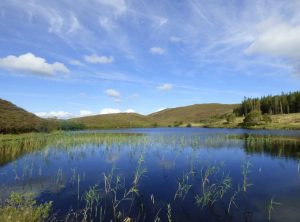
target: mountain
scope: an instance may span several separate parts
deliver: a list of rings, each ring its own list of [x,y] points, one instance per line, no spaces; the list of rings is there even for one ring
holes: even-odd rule
[[[131,128],[146,127],[150,127],[154,124],[153,123],[149,117],[140,114],[134,113],[119,113],[115,114],[106,114],[90,116],[78,118],[71,119],[72,121],[77,123],[84,124],[86,127],[94,129],[101,128]]]
[[[0,99],[0,133],[15,133],[26,132],[37,131],[37,128],[42,125],[42,124],[44,120],[29,112],[15,105],[8,101]]]
[[[175,122],[180,123],[180,122],[185,123],[197,123],[215,116],[220,116],[228,113],[232,113],[233,109],[237,107],[239,105],[235,104],[225,104],[211,103],[209,104],[197,104],[193,105],[167,109],[157,112],[150,114],[149,117],[155,122],[156,122],[161,125],[173,125]]]

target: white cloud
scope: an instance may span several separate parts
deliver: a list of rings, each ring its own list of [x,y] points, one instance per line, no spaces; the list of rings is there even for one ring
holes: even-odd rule
[[[133,109],[128,109],[123,112],[127,113],[135,113],[135,110]]]
[[[166,108],[161,107],[161,108],[158,109],[153,112],[159,112],[166,109]]]
[[[116,99],[119,99],[120,98],[120,94],[117,90],[111,89],[107,89],[106,91],[105,89],[105,94]]]
[[[118,113],[122,112],[118,109],[110,108],[105,108],[101,110],[99,114],[108,114]]]
[[[162,55],[166,53],[165,49],[164,49],[160,47],[153,47],[149,49],[149,52],[152,54]]]
[[[99,56],[94,54],[92,55],[88,55],[90,56],[86,55],[85,54],[84,59],[86,62],[96,64],[96,63],[103,64],[108,64],[114,62],[114,57],[112,56]]]
[[[262,23],[258,26],[257,35],[253,43],[246,49],[246,53],[258,53],[267,54],[273,56],[282,56],[290,58],[300,58],[300,25],[294,25],[284,22],[277,18],[272,18]]]
[[[88,116],[94,115],[94,113],[92,111],[88,110],[80,110],[79,117]]]
[[[119,110],[121,109],[109,108],[105,108],[101,110],[99,114],[107,114],[122,113],[135,113],[135,110],[133,109],[128,109],[124,111]]]
[[[38,57],[31,53],[27,53],[19,56],[10,55],[6,57],[2,58],[0,58],[0,67],[3,68],[10,70],[14,70],[23,72],[28,73],[42,75],[53,75],[57,73],[68,73],[69,71],[67,67],[62,63],[58,62],[55,62],[51,64],[46,62],[45,58]]]
[[[171,36],[169,39],[170,41],[174,43],[181,42],[181,38],[180,38],[176,36]]]
[[[71,60],[68,62],[72,65],[79,66],[84,66],[84,64],[78,60]]]
[[[162,91],[168,91],[172,89],[173,87],[173,85],[169,83],[164,83],[166,84],[163,84],[157,87],[157,90]]]
[[[71,118],[73,115],[71,113],[63,111],[53,111],[49,112],[38,112],[34,114],[36,115],[43,118],[53,118],[64,119]]]
[[[89,110],[80,110],[79,114],[75,114],[77,115],[64,111],[58,111],[42,112],[38,112],[34,114],[36,115],[43,118],[50,118],[65,119],[77,117],[83,117],[87,116],[96,115],[95,113]]]

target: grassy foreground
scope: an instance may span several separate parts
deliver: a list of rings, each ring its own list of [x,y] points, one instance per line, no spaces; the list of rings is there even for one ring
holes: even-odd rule
[[[50,210],[51,212],[52,202],[42,203],[44,204],[38,204],[30,194],[26,194],[12,193],[9,198],[0,205],[0,221],[5,222],[11,222],[15,221],[22,222],[41,222],[46,220],[49,216]]]

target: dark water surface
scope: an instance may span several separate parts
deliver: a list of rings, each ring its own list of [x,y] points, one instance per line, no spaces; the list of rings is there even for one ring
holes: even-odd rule
[[[64,148],[52,146],[22,155],[15,159],[0,157],[6,161],[0,164],[0,196],[4,199],[12,192],[32,192],[39,202],[53,201],[53,211],[57,220],[65,220],[68,214],[70,220],[82,220],[84,212],[89,220],[118,221],[117,216],[123,221],[129,218],[139,221],[168,221],[168,217],[173,221],[270,221],[300,221],[300,146],[293,139],[300,136],[300,131],[284,131],[224,129],[172,128],[158,129],[137,129],[96,131],[102,133],[128,133],[130,138],[130,133],[142,133],[137,139],[120,142],[103,144],[89,143]],[[141,176],[136,185],[134,180],[137,170]],[[273,138],[294,138],[285,140],[273,141],[269,136]],[[135,190],[126,196],[129,190],[134,186]],[[111,191],[106,184],[109,180]]]

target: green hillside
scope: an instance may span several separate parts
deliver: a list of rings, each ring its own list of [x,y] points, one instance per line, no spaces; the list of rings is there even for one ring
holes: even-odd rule
[[[125,113],[111,114],[99,115],[77,118],[73,119],[71,121],[83,124],[89,128],[125,128],[163,126],[175,126],[174,122],[183,124],[192,123],[196,123],[215,116],[219,116],[223,115],[227,113],[232,113],[233,109],[238,105],[216,104],[198,104],[189,106],[173,108],[154,113],[147,116],[135,113]]]
[[[219,116],[229,113],[232,113],[233,109],[237,107],[239,105],[233,104],[224,104],[213,103],[209,104],[197,104],[188,106],[166,109],[149,115],[154,122],[156,122],[161,125],[172,125],[176,122],[178,123],[182,122],[183,124],[190,123],[196,123],[208,119],[212,117]]]
[[[37,130],[42,124],[44,120],[29,112],[28,112],[21,108],[5,100],[0,99],[0,133],[17,133],[24,132],[37,131]]]
[[[131,128],[146,127],[150,127],[154,124],[153,123],[150,118],[147,117],[136,113],[119,113],[115,114],[111,114],[97,115],[78,118],[76,118],[72,119],[72,121],[77,123],[84,124],[86,127],[94,129],[101,128]]]

